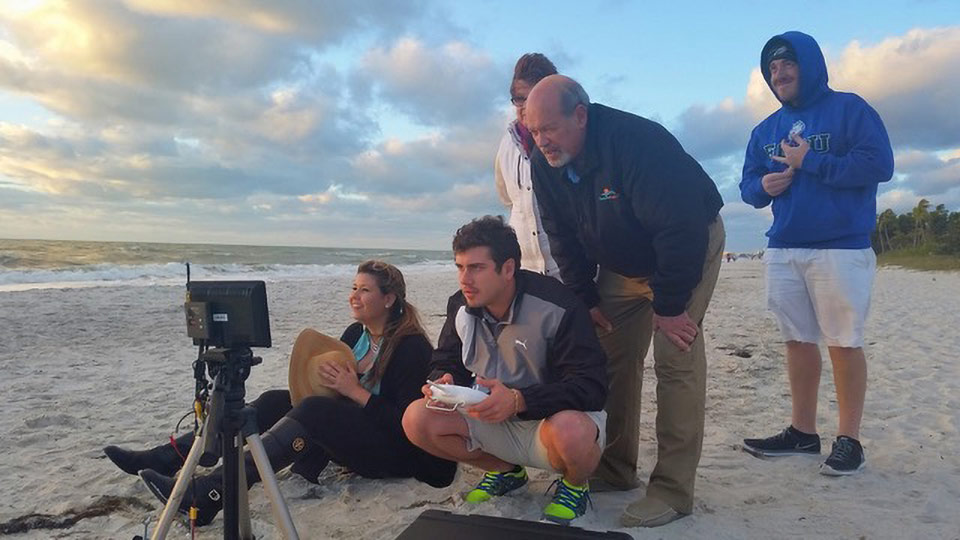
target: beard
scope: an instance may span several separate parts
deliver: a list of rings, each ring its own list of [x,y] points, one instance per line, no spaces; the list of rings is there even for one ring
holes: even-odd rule
[[[559,154],[555,154],[555,157],[549,157],[545,152],[544,155],[545,159],[546,159],[551,167],[558,168],[564,167],[566,165],[572,160],[572,156],[568,153],[564,151],[560,151]]]

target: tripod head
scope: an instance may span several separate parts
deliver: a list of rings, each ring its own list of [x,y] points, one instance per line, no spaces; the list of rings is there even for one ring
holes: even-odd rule
[[[231,380],[243,381],[247,379],[253,366],[262,363],[262,357],[253,356],[251,348],[211,348],[202,352],[200,358],[206,364],[209,375],[216,378],[222,371],[226,371]]]

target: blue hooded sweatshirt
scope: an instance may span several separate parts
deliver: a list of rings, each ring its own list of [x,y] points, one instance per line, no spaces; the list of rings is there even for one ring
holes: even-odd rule
[[[858,249],[870,247],[870,235],[876,223],[876,197],[878,184],[890,180],[893,173],[893,154],[885,128],[877,112],[856,94],[832,91],[827,85],[828,77],[824,58],[819,46],[811,36],[792,31],[770,38],[761,51],[761,71],[772,92],[769,67],[765,59],[772,48],[788,43],[795,52],[799,69],[799,94],[793,104],[787,102],[753,129],[747,149],[740,188],[743,201],[760,209],[772,203],[774,221],[767,233],[770,248]],[[795,171],[791,185],[777,197],[772,197],[763,190],[760,179],[768,173],[784,171],[787,166],[771,159],[771,155],[783,156],[780,141],[789,140],[792,132],[798,133],[811,145],[800,168]]]

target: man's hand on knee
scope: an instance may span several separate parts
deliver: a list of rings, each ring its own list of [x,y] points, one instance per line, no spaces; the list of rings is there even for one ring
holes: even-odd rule
[[[685,311],[679,315],[671,317],[661,316],[654,314],[654,331],[660,331],[676,346],[683,351],[686,352],[690,350],[690,346],[696,338],[699,332],[699,328],[690,318]]]

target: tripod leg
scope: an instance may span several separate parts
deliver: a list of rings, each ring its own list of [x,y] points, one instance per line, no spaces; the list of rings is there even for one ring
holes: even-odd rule
[[[170,526],[178,510],[181,500],[189,485],[190,480],[194,473],[197,465],[203,452],[210,433],[210,416],[208,416],[201,428],[201,436],[196,438],[187,456],[185,463],[178,473],[177,481],[163,510],[156,528],[151,538],[153,540],[160,540],[165,539]],[[212,407],[217,406],[214,401]]]
[[[221,470],[223,490],[223,509],[224,536],[225,540],[240,540],[239,500],[241,491],[245,493],[248,488],[247,484],[240,485],[240,471],[243,466],[242,445],[239,441],[239,431],[234,428],[225,428],[220,435],[223,440],[223,466]]]
[[[249,485],[246,474],[246,467],[242,465],[238,468],[238,484],[240,488],[238,491],[238,520],[239,534],[241,539],[248,540],[254,539],[251,526],[249,506],[249,495],[247,486]],[[243,464],[245,459],[242,439],[238,445],[237,451],[239,463]],[[242,433],[237,436],[242,436]]]
[[[275,521],[280,528],[286,540],[298,540],[299,536],[296,530],[289,510],[283,498],[262,442],[258,434],[255,432],[246,436],[248,449],[252,455],[265,490],[270,500]]]

